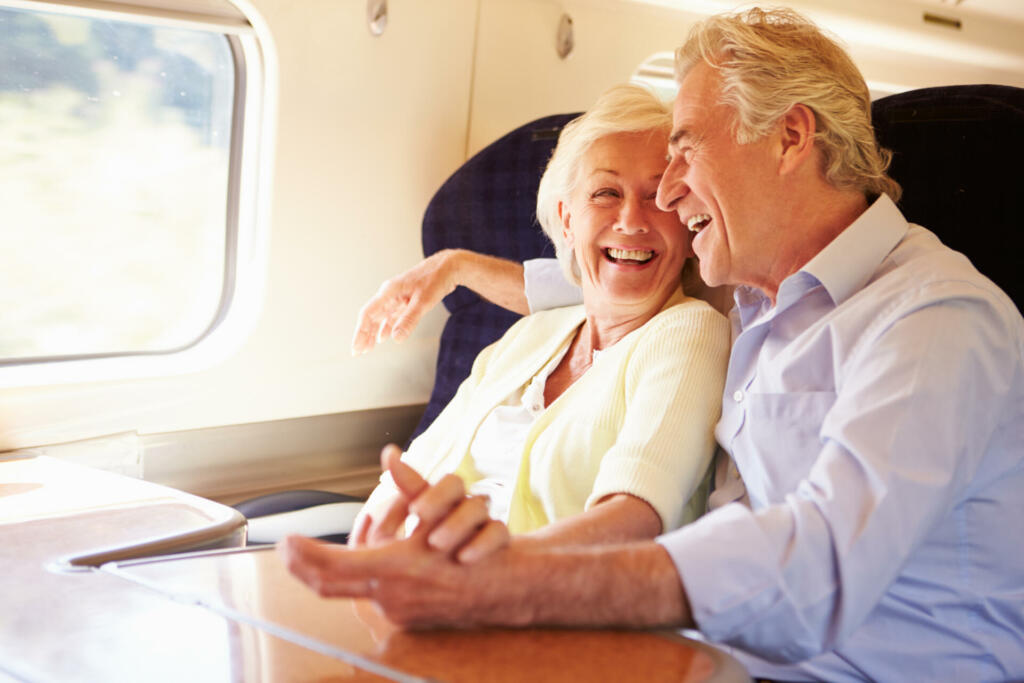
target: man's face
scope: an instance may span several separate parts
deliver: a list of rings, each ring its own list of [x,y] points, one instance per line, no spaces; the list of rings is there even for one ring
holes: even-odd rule
[[[770,136],[742,146],[735,141],[733,129],[734,114],[731,107],[719,103],[719,77],[716,71],[705,64],[699,64],[690,71],[681,84],[673,111],[673,130],[669,145],[669,163],[659,186],[657,200],[660,209],[676,211],[683,224],[695,233],[692,246],[700,262],[701,277],[710,285],[746,284],[765,288],[779,234],[773,230],[773,207],[780,198],[776,196],[778,162]]]

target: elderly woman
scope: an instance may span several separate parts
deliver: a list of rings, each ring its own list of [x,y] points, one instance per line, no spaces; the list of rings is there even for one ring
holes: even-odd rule
[[[527,534],[538,542],[599,543],[651,537],[692,520],[702,512],[727,359],[729,329],[725,318],[705,302],[686,296],[681,285],[692,236],[675,214],[660,211],[655,204],[671,121],[669,109],[652,94],[639,86],[623,85],[606,92],[589,111],[566,126],[541,181],[537,202],[537,218],[554,244],[566,274],[581,287],[584,304],[525,316],[476,358],[471,374],[432,425],[413,442],[402,459],[432,482],[454,472],[473,493],[487,495],[491,517],[505,521],[513,534]],[[381,516],[397,492],[387,473],[360,515]]]

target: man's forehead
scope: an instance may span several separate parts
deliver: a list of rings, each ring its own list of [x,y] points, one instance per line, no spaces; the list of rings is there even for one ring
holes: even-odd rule
[[[707,117],[716,115],[711,112],[719,102],[718,93],[718,74],[707,65],[699,64],[690,70],[682,80],[673,104],[673,125],[669,141],[670,146],[699,136],[700,132],[698,129],[710,123]]]

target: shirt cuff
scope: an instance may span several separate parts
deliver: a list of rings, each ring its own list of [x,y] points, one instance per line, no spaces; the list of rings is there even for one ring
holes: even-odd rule
[[[557,260],[552,258],[530,259],[523,263],[524,271],[525,292],[530,312],[534,312],[582,303],[582,295],[579,287],[567,281]]]
[[[777,554],[766,542],[749,508],[737,503],[731,503],[709,513],[698,521],[655,539],[669,554],[676,568],[690,604],[693,618],[702,633],[712,641],[738,646],[760,656],[767,652],[772,660],[791,661],[805,658],[803,649],[785,639],[800,632],[799,628],[788,629],[794,621],[790,606],[781,598],[773,560]],[[779,632],[788,633],[784,639]]]

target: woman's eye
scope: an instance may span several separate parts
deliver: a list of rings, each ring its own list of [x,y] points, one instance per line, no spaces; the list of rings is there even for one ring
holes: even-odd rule
[[[602,188],[592,193],[592,198],[613,198],[619,196],[619,191],[609,188]]]

